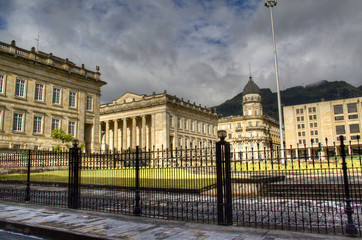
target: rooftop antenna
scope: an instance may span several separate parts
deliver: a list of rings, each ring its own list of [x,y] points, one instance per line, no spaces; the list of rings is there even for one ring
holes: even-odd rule
[[[251,78],[251,71],[250,62],[249,65],[249,75]]]
[[[38,52],[39,50],[39,42],[40,40],[39,35],[38,33],[38,38],[34,38],[37,42],[37,48],[36,48]]]

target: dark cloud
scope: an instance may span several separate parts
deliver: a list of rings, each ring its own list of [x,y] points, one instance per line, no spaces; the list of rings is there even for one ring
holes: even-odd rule
[[[29,49],[37,44],[34,39],[40,34],[40,50],[70,59],[78,64],[84,63],[87,68],[94,70],[96,65],[101,65],[102,80],[108,81],[108,85],[102,88],[102,102],[109,102],[126,92],[149,94],[166,90],[170,93],[199,104],[210,106],[217,105],[241,92],[248,79],[250,62],[252,76],[260,87],[276,89],[270,17],[269,11],[260,0],[196,1],[134,0],[124,1],[99,0],[57,1],[36,0],[28,1],[0,1],[0,41],[9,42],[13,39],[17,40],[17,45]],[[306,85],[324,79],[331,81],[344,80],[356,86],[361,85],[362,41],[360,1],[356,0],[339,1],[335,0],[279,0],[277,7],[273,8],[274,15],[281,89],[297,85]]]

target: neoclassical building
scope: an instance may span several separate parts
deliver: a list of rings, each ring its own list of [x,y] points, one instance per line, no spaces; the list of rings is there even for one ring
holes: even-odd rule
[[[0,42],[0,148],[34,149],[49,150],[60,142],[51,138],[51,130],[61,128],[84,144],[88,151],[95,151],[100,149],[99,138],[99,120],[100,88],[107,83],[100,79],[99,66],[96,71],[87,70],[82,64],[81,68],[67,59],[62,59],[53,55],[38,51],[33,47],[30,51],[17,47],[14,40],[11,44]]]
[[[280,138],[278,121],[268,116],[263,115],[262,99],[260,94],[260,90],[251,77],[249,77],[249,80],[243,90],[243,101],[242,99],[243,116],[232,116],[219,119],[218,128],[227,131],[226,141],[230,142],[232,148],[231,151],[237,154],[233,154],[235,159],[242,159],[254,157],[255,158],[262,158],[264,153],[269,151],[271,147],[275,150],[277,146],[280,146]],[[254,152],[254,156],[250,156],[251,152]],[[257,153],[258,149],[260,153]]]
[[[149,95],[140,95],[132,93],[126,93],[117,99],[110,103],[100,105],[100,111],[101,135],[102,150],[120,151],[122,149],[133,149],[138,145],[141,149],[182,148],[188,148],[213,146],[217,139],[217,132],[218,117],[216,113],[209,108],[198,106],[194,103],[187,102],[174,96],[168,95],[165,90],[164,93]]]

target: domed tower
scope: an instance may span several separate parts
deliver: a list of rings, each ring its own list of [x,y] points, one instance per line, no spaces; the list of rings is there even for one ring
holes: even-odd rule
[[[243,90],[243,104],[242,102],[243,108],[243,115],[246,116],[262,116],[263,114],[262,101],[259,88],[254,82],[251,76],[250,75],[248,83],[246,85]]]

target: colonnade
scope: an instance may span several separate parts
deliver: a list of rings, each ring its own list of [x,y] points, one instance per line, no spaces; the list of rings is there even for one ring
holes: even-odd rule
[[[122,149],[134,149],[138,146],[143,149],[149,149],[154,143],[155,130],[154,123],[154,115],[144,115],[142,116],[130,117],[108,120],[101,121],[100,136],[100,140],[102,148],[102,151],[110,150],[114,151],[118,151]]]

